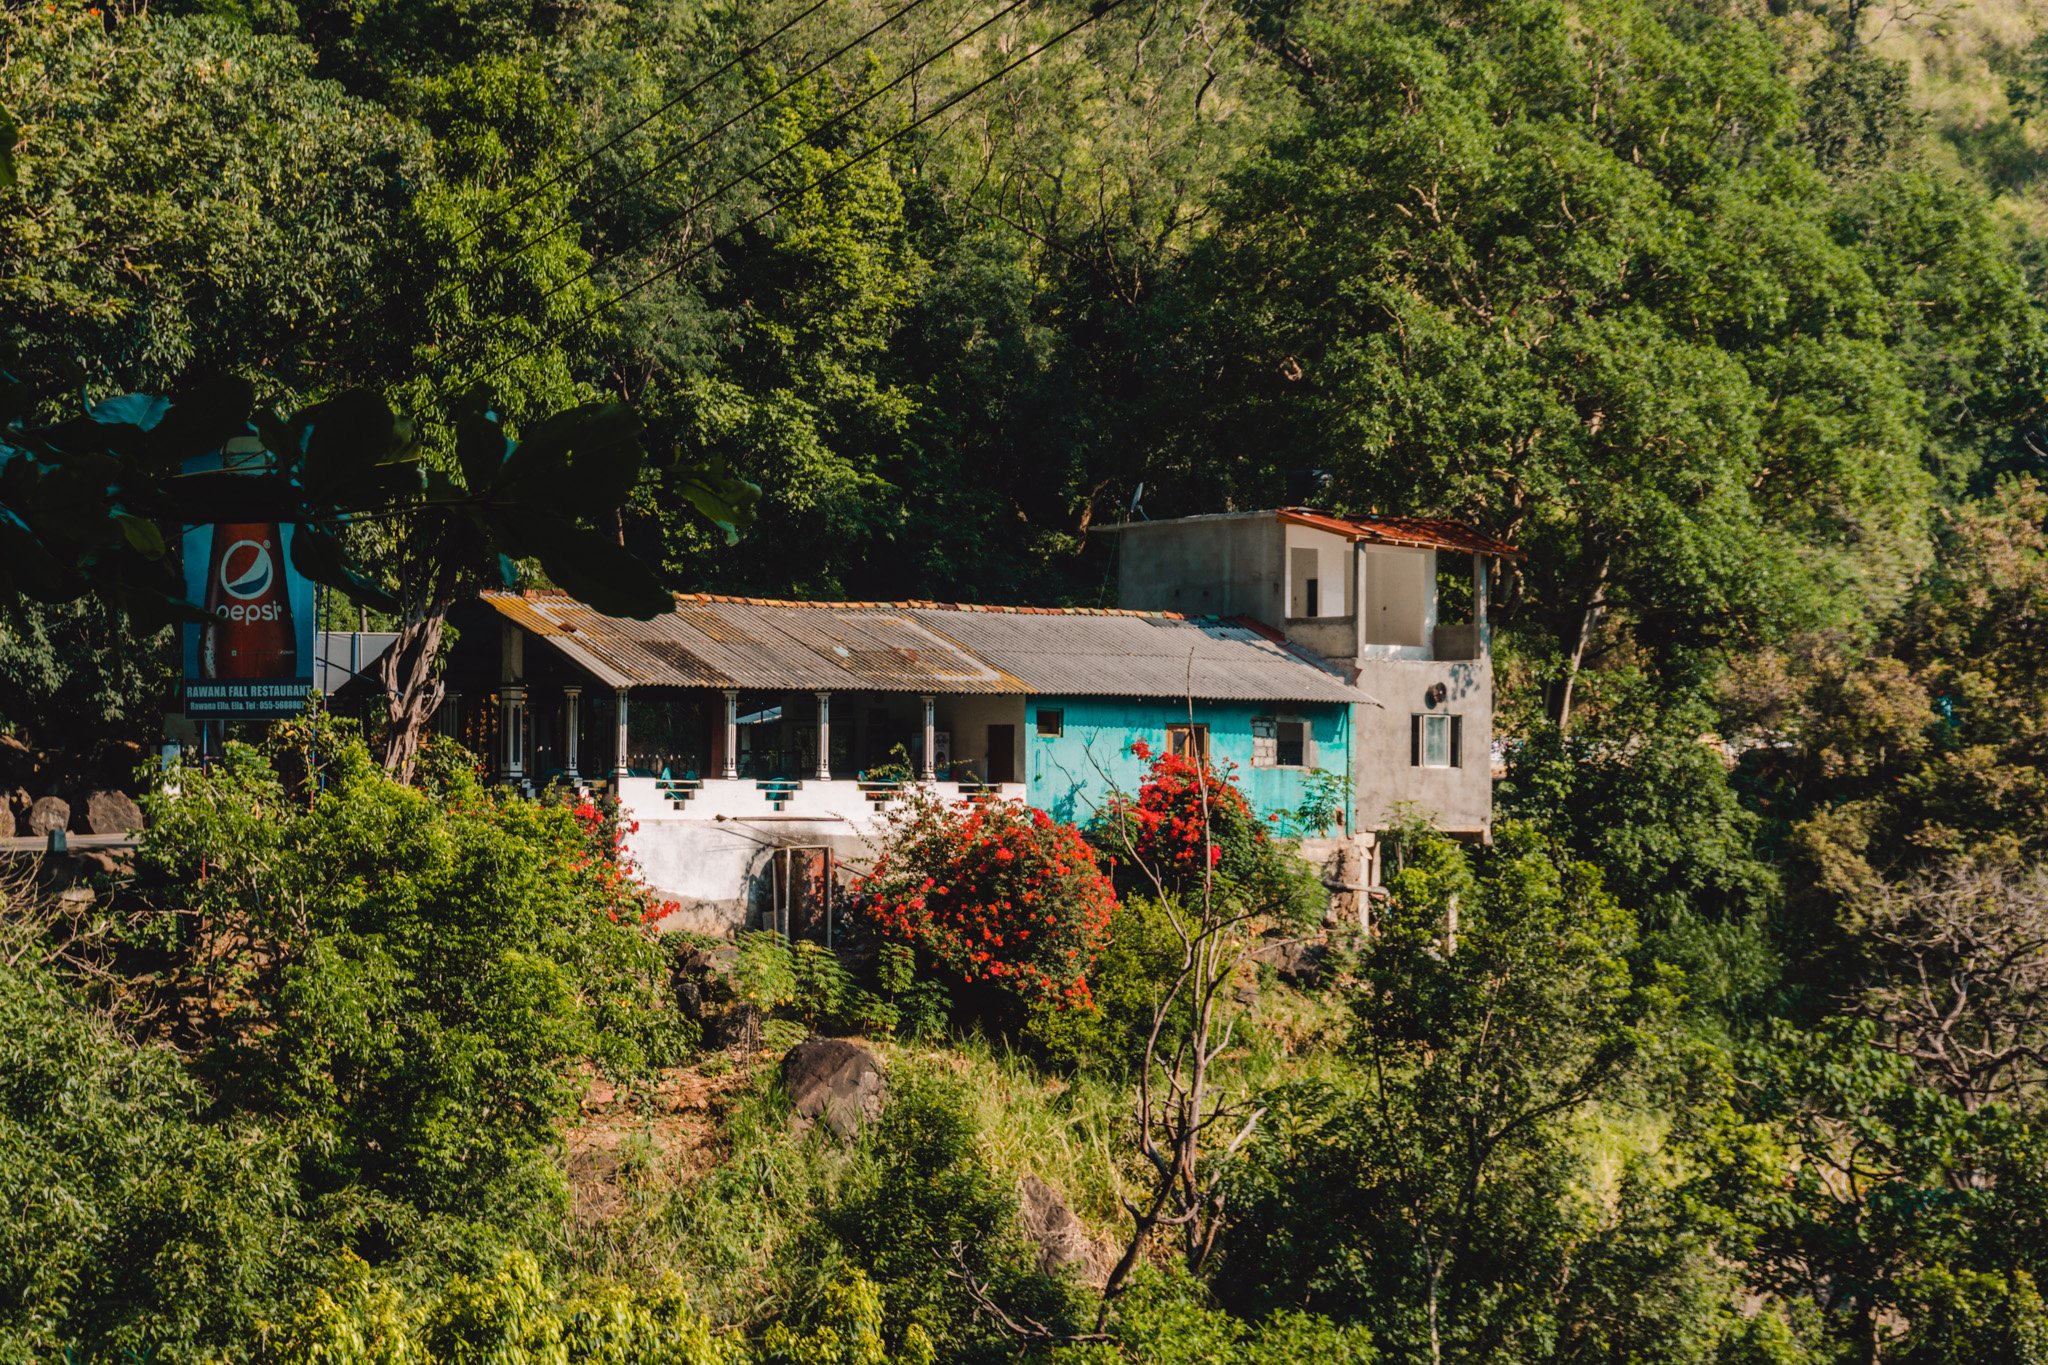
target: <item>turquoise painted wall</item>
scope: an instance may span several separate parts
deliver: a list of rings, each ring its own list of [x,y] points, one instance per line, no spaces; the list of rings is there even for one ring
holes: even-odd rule
[[[1187,702],[1144,699],[1046,696],[1030,698],[1026,710],[1026,774],[1029,802],[1066,822],[1085,823],[1112,788],[1134,793],[1148,768],[1130,752],[1131,743],[1142,740],[1158,752],[1167,746],[1167,725],[1186,722]],[[1253,767],[1253,718],[1281,716],[1308,720],[1314,740],[1312,766],[1345,775],[1351,768],[1349,707],[1339,704],[1265,704],[1230,702],[1196,702],[1193,719],[1209,727],[1212,760],[1235,765],[1234,778],[1260,816],[1291,814],[1306,794],[1306,769]],[[1037,734],[1039,709],[1063,711],[1063,734],[1056,738]],[[1353,811],[1345,810],[1346,829],[1352,826]]]

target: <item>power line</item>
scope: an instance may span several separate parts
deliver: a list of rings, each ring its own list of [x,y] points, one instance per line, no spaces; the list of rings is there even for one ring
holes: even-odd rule
[[[859,111],[1031,0],[1013,0],[1008,4],[931,55],[915,63],[882,86],[861,97],[824,124],[788,142],[772,154],[628,240],[627,247],[643,244],[652,235],[676,224],[842,123]],[[947,100],[853,160],[832,169],[800,188],[800,194],[873,155],[891,142],[949,108],[1123,2],[1119,0],[1099,0],[1084,19],[1003,68],[992,77]],[[544,291],[535,305],[542,305],[567,289],[593,276],[606,261],[594,259],[588,266]],[[678,266],[696,258],[722,237],[761,220],[779,206],[779,202],[708,239],[703,248],[680,259]],[[450,343],[451,349],[465,348],[481,334],[484,326],[480,321]],[[620,297],[630,297],[659,274]],[[518,359],[535,348],[529,347],[512,357]],[[597,309],[622,301],[615,297]],[[571,327],[591,313],[571,321]]]
[[[797,198],[876,155],[912,131],[985,88],[1123,4],[1126,0],[1097,0],[1084,17],[975,84],[945,100],[861,153],[816,175],[785,198]],[[664,277],[678,272],[710,251],[723,238],[753,225],[777,210],[783,201],[779,200],[741,222],[721,231],[693,250],[573,318],[561,328],[551,330],[498,363],[509,366],[606,309],[627,300]],[[945,49],[949,51],[972,32]]]
[[[628,127],[578,157],[539,184],[530,187],[455,238],[451,246],[458,246],[514,209],[558,184],[579,168],[589,164],[604,152],[618,145],[682,104],[829,4],[832,0],[815,0],[811,5],[770,33],[743,48],[727,61],[658,108],[645,115]]]
[[[583,211],[588,214],[614,201],[626,191],[643,182],[786,94],[848,52],[930,0],[911,0],[904,5],[783,84],[772,92],[683,145],[672,150],[653,164],[635,173],[591,202]],[[559,218],[543,232],[522,241],[483,266],[475,278],[480,283],[531,248],[555,237],[568,228],[578,225],[574,215]],[[461,281],[450,281],[429,297],[429,306],[460,286]],[[655,111],[612,142],[617,142],[644,126],[663,111]],[[671,108],[691,91],[663,108]],[[466,233],[454,243],[458,245],[471,234]],[[593,151],[592,156],[606,149],[602,146]]]

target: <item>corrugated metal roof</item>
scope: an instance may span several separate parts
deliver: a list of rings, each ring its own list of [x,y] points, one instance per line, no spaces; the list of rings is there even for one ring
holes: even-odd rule
[[[1331,667],[1244,624],[1175,614],[1079,609],[1009,608],[916,602],[811,603],[679,594],[675,612],[644,622],[603,616],[562,593],[486,593],[487,603],[610,685],[958,693],[1194,697],[1202,700],[1369,701]]]
[[[1024,682],[1030,693],[1198,698],[1206,700],[1358,701],[1366,699],[1329,667],[1245,624],[1213,618],[1188,618],[1173,614],[1065,615],[967,611],[919,613],[976,655]]]

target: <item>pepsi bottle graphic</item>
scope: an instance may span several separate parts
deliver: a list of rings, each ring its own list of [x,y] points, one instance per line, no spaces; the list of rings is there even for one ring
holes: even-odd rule
[[[283,564],[283,541],[277,523],[220,523],[213,526],[205,609],[213,619],[202,629],[199,664],[202,678],[223,680],[292,679],[298,676],[296,640]]]

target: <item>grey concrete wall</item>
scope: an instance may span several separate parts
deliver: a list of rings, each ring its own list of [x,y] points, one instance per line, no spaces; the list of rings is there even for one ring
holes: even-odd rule
[[[1331,661],[1348,660],[1355,652],[1356,618],[1349,616],[1307,619],[1295,617],[1286,623],[1285,633],[1289,640]]]
[[[1117,532],[1118,604],[1126,609],[1178,611],[1193,615],[1246,616],[1277,626],[1285,620],[1286,569],[1283,525],[1269,513],[1194,518],[1137,525]]]
[[[1381,831],[1397,820],[1403,804],[1413,804],[1447,832],[1482,835],[1490,831],[1493,680],[1491,661],[1366,660],[1360,666],[1358,685],[1382,704],[1355,707],[1353,732],[1355,797],[1359,829]],[[1411,717],[1433,709],[1462,717],[1462,766],[1454,769],[1417,767],[1411,761]],[[1425,703],[1430,687],[1443,682],[1448,698],[1435,709]]]

